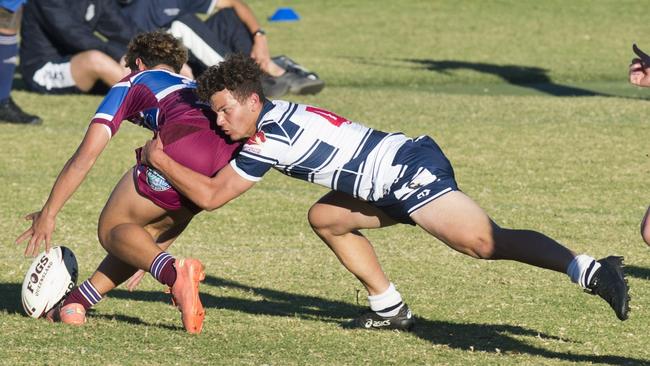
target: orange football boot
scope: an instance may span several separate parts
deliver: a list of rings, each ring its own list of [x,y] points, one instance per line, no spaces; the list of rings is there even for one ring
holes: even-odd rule
[[[75,325],[83,325],[86,321],[86,312],[84,308],[81,304],[77,303],[71,303],[64,306],[58,305],[53,308],[46,313],[46,319],[51,322],[62,322],[66,324]]]
[[[205,314],[205,312],[199,296],[199,282],[205,279],[204,267],[199,260],[190,258],[175,260],[174,265],[177,273],[177,277],[175,282],[171,289],[172,301],[178,307],[181,312],[183,325],[189,333],[197,334],[201,333]]]

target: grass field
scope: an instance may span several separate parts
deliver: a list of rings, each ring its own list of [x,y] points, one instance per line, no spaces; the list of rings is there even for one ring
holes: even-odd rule
[[[621,323],[603,300],[583,293],[566,276],[513,262],[480,261],[458,254],[418,229],[404,226],[364,232],[373,242],[384,267],[416,315],[419,323],[414,333],[351,331],[339,326],[367,305],[360,285],[312,232],[306,221],[306,211],[326,190],[272,172],[249,193],[219,210],[199,215],[171,249],[173,255],[199,257],[206,264],[208,277],[201,289],[207,312],[203,335],[191,336],[183,332],[178,312],[168,304],[163,288],[149,276],[134,293],[119,287],[94,308],[85,327],[75,328],[24,317],[19,298],[23,276],[30,262],[12,242],[28,225],[21,217],[41,207],[58,172],[77,146],[101,96],[41,96],[18,90],[13,94],[19,105],[45,119],[41,127],[25,127],[0,124],[0,259],[0,364],[217,365],[349,365],[372,364],[489,365],[649,364],[650,255],[637,230],[648,202],[646,178],[650,172],[646,133],[649,92],[626,84],[632,42],[650,50],[644,4],[631,1],[368,1],[252,0],[248,2],[262,20],[280,6],[292,6],[303,18],[297,23],[266,23],[272,54],[286,54],[317,71],[328,85],[320,95],[289,99],[321,106],[384,131],[402,131],[412,136],[427,134],[436,139],[454,164],[459,184],[502,226],[540,230],[575,250],[600,258],[610,254],[625,255],[632,298],[630,319]],[[81,280],[90,275],[105,253],[95,238],[98,214],[117,180],[133,163],[133,150],[151,136],[142,129],[127,124],[117,134],[85,182],[58,217],[55,243],[71,247],[78,256]]]

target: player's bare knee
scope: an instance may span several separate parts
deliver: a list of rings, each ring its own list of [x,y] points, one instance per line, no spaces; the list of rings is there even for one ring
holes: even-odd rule
[[[101,225],[99,225],[97,231],[98,239],[100,243],[105,250],[109,250],[108,249],[107,247],[110,235],[110,230],[109,230]]]
[[[641,235],[646,244],[650,246],[650,223],[648,219],[648,215],[646,214],[641,224]]]
[[[324,205],[318,203],[313,205],[308,212],[308,220],[311,227],[319,236],[324,237],[341,235],[351,231],[341,225],[340,219],[334,214],[330,208]]]
[[[112,225],[109,224],[109,220],[107,220],[103,210],[101,215],[100,215],[97,227],[97,233],[98,239],[101,245],[106,248],[105,242],[107,244],[109,238],[110,232]]]
[[[494,259],[496,251],[495,243],[491,236],[486,234],[468,234],[464,240],[463,238],[465,253],[477,259]]]
[[[325,213],[326,210],[321,205],[317,203],[310,208],[308,212],[308,221],[310,225],[315,232],[318,232],[325,229],[330,226],[331,223],[330,220]]]
[[[650,214],[650,207],[649,207],[646,212],[641,222],[640,227],[640,233],[645,243],[650,246],[650,222],[649,218]]]
[[[110,227],[107,227],[100,225],[98,229],[98,235],[100,243],[105,250],[110,253],[112,247],[118,238],[121,234],[123,225],[119,225]]]

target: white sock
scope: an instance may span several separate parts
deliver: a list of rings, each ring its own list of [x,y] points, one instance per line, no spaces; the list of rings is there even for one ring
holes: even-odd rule
[[[600,268],[601,264],[597,262],[594,258],[587,255],[582,254],[575,257],[569,265],[567,270],[567,274],[571,279],[572,282],[577,283],[583,288],[587,288],[595,272]]]
[[[388,289],[381,294],[368,296],[371,310],[372,310],[382,317],[391,317],[396,315],[402,307],[404,305],[400,293],[396,289],[393,283],[390,283]]]

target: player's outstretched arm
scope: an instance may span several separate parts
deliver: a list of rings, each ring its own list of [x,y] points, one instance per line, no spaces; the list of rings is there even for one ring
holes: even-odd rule
[[[146,143],[142,150],[141,155],[143,162],[153,167],[162,173],[171,185],[205,211],[211,211],[218,208],[242,194],[253,186],[255,182],[244,179],[228,164],[212,178],[199,173],[176,162],[163,151],[163,146],[160,138],[156,138]]]
[[[632,60],[629,69],[629,80],[632,84],[643,87],[650,87],[650,56],[641,50],[634,43],[633,47],[633,51],[637,57]]]
[[[84,138],[77,150],[67,162],[59,174],[54,184],[47,201],[41,210],[27,215],[24,219],[32,221],[31,227],[21,234],[16,240],[17,245],[29,238],[24,254],[28,256],[34,256],[38,254],[41,243],[45,242],[46,251],[50,250],[52,234],[55,228],[55,222],[56,216],[63,206],[80,185],[109,141],[110,137],[103,125],[93,123],[88,129]]]

